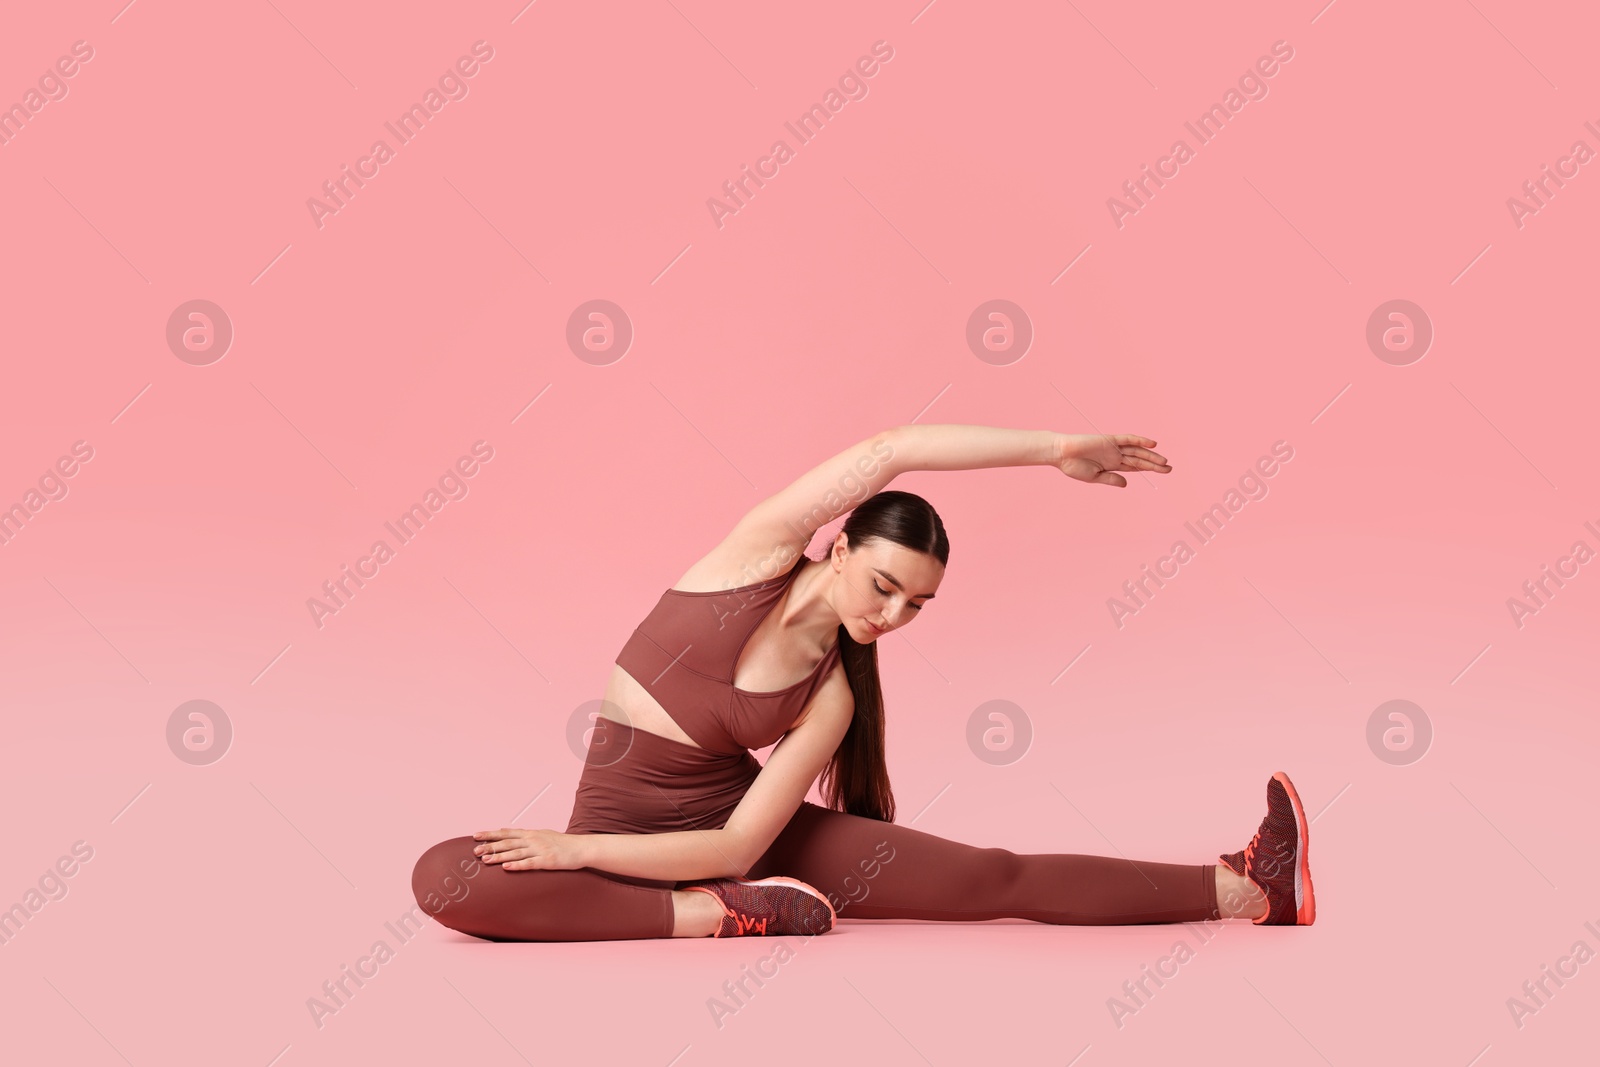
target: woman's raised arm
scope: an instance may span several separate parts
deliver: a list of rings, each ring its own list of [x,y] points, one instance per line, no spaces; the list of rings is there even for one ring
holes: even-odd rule
[[[782,572],[807,545],[813,533],[883,489],[900,469],[889,430],[858,442],[810,469],[783,489],[755,505],[742,517],[718,549],[733,549],[732,556],[739,559],[764,553],[773,560],[770,570],[744,580],[758,581]]]
[[[1164,457],[1150,450],[1157,442],[1139,435],[1086,435],[969,425],[935,424],[907,424],[886,432],[894,453],[889,465],[896,473],[908,470],[961,470],[1032,465],[1053,466],[1069,476],[1087,482],[1125,487],[1126,479],[1114,472],[1147,470],[1166,474],[1172,469]]]
[[[741,579],[756,582],[782,572],[807,545],[812,534],[884,488],[900,473],[916,470],[958,470],[1031,465],[1051,466],[1080,481],[1124,487],[1128,484],[1119,471],[1171,472],[1164,457],[1150,450],[1157,442],[1139,435],[1087,435],[958,424],[905,424],[880,432],[823,461],[783,489],[751,508],[708,559],[724,555],[740,561],[758,554],[774,562]]]

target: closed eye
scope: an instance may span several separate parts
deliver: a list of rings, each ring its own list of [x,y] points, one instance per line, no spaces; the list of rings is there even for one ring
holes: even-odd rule
[[[891,590],[888,590],[878,587],[875,581],[873,583],[875,591],[882,595],[887,596],[891,594]],[[908,601],[908,606],[918,611],[922,610],[923,605],[918,604]]]

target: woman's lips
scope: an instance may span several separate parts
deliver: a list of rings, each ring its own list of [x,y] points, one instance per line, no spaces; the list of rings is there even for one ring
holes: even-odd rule
[[[874,635],[881,635],[889,631],[885,629],[881,629],[864,620],[865,624]]]

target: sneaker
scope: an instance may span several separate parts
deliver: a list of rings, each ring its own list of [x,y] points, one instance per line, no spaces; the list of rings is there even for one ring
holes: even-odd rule
[[[1267,913],[1252,920],[1257,925],[1312,925],[1315,917],[1315,903],[1308,863],[1308,823],[1303,805],[1287,775],[1281,771],[1275,773],[1267,784],[1268,811],[1256,833],[1244,850],[1218,856],[1235,874],[1245,876],[1263,891],[1268,905]]]
[[[715,937],[759,935],[814,935],[828,932],[834,926],[835,910],[825,896],[808,884],[793,878],[775,876],[759,880],[750,880],[736,877],[705,879],[679,885],[679,889],[692,889],[711,894],[723,907],[725,915]]]

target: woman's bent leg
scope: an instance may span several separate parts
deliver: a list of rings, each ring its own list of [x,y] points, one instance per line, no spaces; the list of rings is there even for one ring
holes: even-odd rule
[[[477,843],[470,835],[442,841],[425,852],[413,868],[413,892],[424,912],[448,928],[492,941],[588,941],[672,937],[674,916],[671,888],[637,883],[588,868],[580,870],[507,870],[497,864],[483,864],[472,851]]]
[[[1187,865],[1078,854],[1018,854],[1002,848],[983,848],[944,839],[907,827],[843,813],[806,802],[748,874],[751,879],[783,874],[809,883],[830,898],[840,918],[974,921],[1013,917],[1054,924],[1105,925],[1185,922],[1218,918],[1214,864]]]

